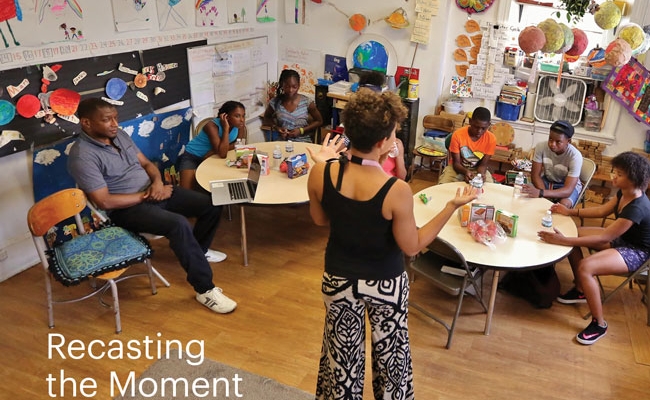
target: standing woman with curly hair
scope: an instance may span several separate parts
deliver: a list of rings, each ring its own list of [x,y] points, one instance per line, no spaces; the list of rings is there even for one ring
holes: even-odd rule
[[[650,258],[650,201],[645,193],[650,179],[650,162],[645,156],[632,152],[623,152],[612,159],[613,174],[612,185],[619,189],[613,198],[601,206],[580,209],[576,208],[570,209],[561,204],[554,204],[551,208],[551,212],[583,218],[604,218],[613,213],[616,219],[607,228],[595,227],[579,227],[577,237],[564,237],[557,229],[553,232],[545,231],[537,233],[547,243],[574,246],[568,257],[575,279],[575,286],[565,294],[557,298],[558,302],[565,304],[587,303],[592,314],[593,318],[590,324],[575,337],[578,342],[585,345],[590,345],[606,334],[608,325],[604,318],[600,289],[596,276],[603,275],[627,274],[635,271]],[[583,258],[582,247],[598,250],[595,254]]]
[[[312,142],[310,134],[323,125],[323,119],[314,102],[307,97],[298,93],[300,86],[300,76],[295,70],[285,69],[280,75],[276,97],[271,100],[263,116],[263,124],[271,129],[266,135],[266,141],[285,140]]]
[[[407,321],[408,309],[409,281],[405,269],[405,254],[412,257],[434,240],[439,232],[458,207],[476,198],[476,194],[469,187],[448,202],[440,213],[420,229],[415,226],[413,195],[408,183],[385,173],[378,161],[394,146],[396,129],[408,114],[399,96],[391,92],[379,93],[363,88],[351,97],[342,114],[350,144],[350,159],[346,156],[338,157],[337,137],[330,141],[328,134],[319,153],[309,152],[315,162],[308,181],[311,217],[316,224],[331,227],[325,254],[325,269],[322,279],[322,295],[326,310],[325,325],[316,394],[317,399],[362,400],[365,365],[365,319],[368,314],[372,332],[372,385],[375,399],[412,399],[414,395],[412,370]]]

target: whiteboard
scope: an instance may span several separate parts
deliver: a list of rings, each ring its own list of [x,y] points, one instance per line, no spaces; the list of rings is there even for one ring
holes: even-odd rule
[[[243,103],[246,108],[247,120],[254,119],[264,112],[269,69],[268,58],[268,35],[260,37],[188,48],[187,53],[190,90],[190,99],[194,115],[194,126],[202,119],[216,117],[219,107],[228,100],[235,100]]]

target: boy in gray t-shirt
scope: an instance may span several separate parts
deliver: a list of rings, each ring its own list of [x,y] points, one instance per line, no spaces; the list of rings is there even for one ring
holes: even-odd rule
[[[531,176],[532,183],[524,186],[522,192],[528,194],[529,197],[543,197],[562,204],[569,208],[574,207],[582,188],[582,184],[579,179],[583,161],[581,153],[571,144],[571,139],[574,133],[574,127],[567,121],[560,120],[553,123],[550,128],[549,138],[547,142],[541,142],[536,145],[534,155]]]

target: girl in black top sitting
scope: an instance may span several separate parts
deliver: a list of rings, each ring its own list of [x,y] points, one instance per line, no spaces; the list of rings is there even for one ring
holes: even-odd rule
[[[372,327],[372,354],[374,399],[413,399],[413,378],[407,324],[407,311],[409,286],[404,264],[404,255],[413,256],[434,240],[439,231],[458,207],[476,198],[476,194],[469,188],[449,201],[443,210],[418,231],[413,214],[413,194],[407,183],[385,173],[378,161],[392,148],[396,129],[407,114],[399,96],[391,92],[379,93],[363,88],[353,95],[341,115],[350,141],[350,160],[347,156],[337,157],[337,136],[331,142],[328,135],[319,153],[310,153],[316,163],[309,177],[310,214],[317,225],[330,225],[330,235],[325,254],[325,270],[322,283],[322,292],[326,310],[326,318],[316,395],[316,399],[362,399],[365,362],[365,315],[367,311]]]

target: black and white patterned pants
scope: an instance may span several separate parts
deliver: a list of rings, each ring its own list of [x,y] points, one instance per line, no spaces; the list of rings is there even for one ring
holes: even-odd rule
[[[413,376],[407,324],[409,283],[406,271],[394,279],[382,280],[351,280],[324,273],[322,284],[322,293],[326,309],[326,315],[316,395],[317,400],[362,400],[365,369],[365,318],[366,310],[371,325],[372,347],[372,379],[374,398],[378,400],[396,400],[413,399]]]

